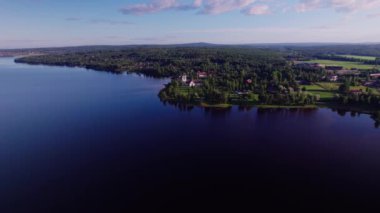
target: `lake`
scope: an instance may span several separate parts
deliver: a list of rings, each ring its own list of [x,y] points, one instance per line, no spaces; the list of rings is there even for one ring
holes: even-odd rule
[[[118,75],[79,68],[36,66],[13,63],[13,58],[0,58],[0,212],[152,212],[175,209],[179,212],[200,212],[233,209],[248,208],[252,211],[260,209],[290,208],[307,211],[331,211],[354,206],[363,209],[376,204],[380,195],[380,132],[369,115],[337,112],[327,109],[303,110],[273,110],[245,109],[237,107],[226,110],[192,108],[181,108],[161,103],[157,95],[159,91],[168,80],[149,78],[137,75]]]

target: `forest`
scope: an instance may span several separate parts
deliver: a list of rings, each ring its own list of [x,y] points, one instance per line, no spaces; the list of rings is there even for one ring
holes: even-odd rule
[[[353,92],[355,88],[369,80],[369,73],[373,73],[377,70],[365,71],[359,76],[342,75],[337,82],[331,83],[336,88],[331,90],[323,88],[313,90],[312,88],[327,82],[330,74],[323,67],[303,66],[297,66],[295,58],[308,58],[317,57],[344,61],[348,60],[372,63],[372,62],[359,59],[342,57],[336,54],[353,54],[361,50],[358,46],[354,51],[348,47],[288,47],[216,46],[195,46],[132,46],[114,49],[91,48],[80,51],[67,51],[20,58],[14,60],[19,63],[38,64],[77,67],[116,73],[140,73],[145,75],[159,78],[163,77],[172,79],[159,94],[160,99],[164,102],[172,104],[209,105],[225,106],[239,105],[281,106],[314,107],[320,105],[353,106],[357,108],[380,109],[380,100],[378,90],[363,86],[359,92]],[[378,63],[377,54],[374,54],[376,59],[373,63]],[[378,51],[374,47],[372,51]]]

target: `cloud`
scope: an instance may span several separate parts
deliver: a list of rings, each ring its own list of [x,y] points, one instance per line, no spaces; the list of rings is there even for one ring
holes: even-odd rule
[[[116,25],[131,25],[132,23],[128,21],[118,21],[106,19],[93,19],[89,21],[94,24],[101,24]]]
[[[82,19],[78,17],[69,17],[64,20],[68,21],[81,21]]]
[[[380,17],[380,13],[373,13],[366,16],[369,18],[379,18]]]
[[[301,13],[321,9],[331,8],[337,12],[346,13],[351,13],[363,11],[368,11],[374,9],[380,9],[380,0],[298,0],[292,3],[279,0],[147,0],[147,3],[133,4],[126,6],[120,10],[123,14],[142,15],[156,13],[164,11],[173,10],[181,11],[186,10],[192,10],[199,14],[212,15],[216,15],[234,11],[239,11],[244,14],[249,15],[265,15],[277,12],[287,12],[292,11],[287,8],[294,8],[291,10]]]
[[[106,19],[93,19],[87,20],[82,18],[76,17],[70,17],[65,19],[66,21],[75,22],[87,22],[94,24],[99,24],[116,25],[131,25],[134,23],[127,21],[116,20]]]
[[[318,9],[321,7],[321,0],[304,0],[295,6],[296,11],[299,12],[305,12],[313,10]]]
[[[161,11],[176,8],[178,8],[178,2],[175,0],[154,0],[149,3],[138,4],[130,5],[126,7],[121,9],[121,12],[125,14],[131,14],[140,15],[150,13],[160,12]]]
[[[205,14],[219,14],[245,8],[255,2],[255,0],[207,0],[209,1],[204,1],[202,11],[201,9],[200,13]]]
[[[373,9],[380,8],[380,0],[301,0],[295,7],[296,11],[299,12],[305,12],[323,8],[332,8],[336,11],[339,12],[343,12],[347,13],[352,12],[356,12]]]
[[[245,14],[248,15],[266,15],[271,13],[270,7],[267,5],[256,5],[258,6],[253,6],[245,11]]]
[[[180,0],[152,0],[147,3],[129,5],[121,9],[120,11],[125,14],[140,15],[155,13],[163,11],[172,10],[193,10],[200,14],[212,15],[216,15],[237,10],[240,10],[240,12],[250,15],[259,15],[268,14],[270,10],[268,5],[260,5],[254,6],[254,3],[259,2],[266,2],[269,0],[193,0],[190,2],[185,3]]]

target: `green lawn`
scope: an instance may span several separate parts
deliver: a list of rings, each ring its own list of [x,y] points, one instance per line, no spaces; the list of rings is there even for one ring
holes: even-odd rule
[[[339,89],[340,83],[326,82],[317,82],[319,83],[315,83],[324,89],[330,91],[337,91]]]
[[[350,69],[354,68],[361,69],[372,69],[375,67],[372,65],[363,64],[358,62],[343,61],[325,60],[312,60],[307,62],[313,63],[317,63],[322,64],[328,66],[341,66],[345,69]]]
[[[320,86],[315,84],[310,84],[312,85],[302,85],[302,87],[305,87],[307,91],[311,91],[322,90],[326,90]]]
[[[328,101],[334,98],[335,94],[334,90],[333,89],[329,90],[326,89],[321,86],[322,85],[317,84],[313,84],[311,85],[304,85],[301,87],[305,87],[307,92],[308,92],[314,95],[319,95],[321,101]],[[331,84],[330,87],[332,88]],[[328,84],[327,82],[326,85]],[[335,88],[335,85],[334,86]]]
[[[339,89],[340,83],[326,82],[320,82],[310,85],[302,85],[302,87],[305,87],[307,92],[308,92],[315,95],[319,94],[322,101],[325,100],[332,99],[338,91]],[[349,89],[354,90],[360,90],[360,89],[364,92],[366,91],[367,87],[363,86],[353,86]],[[376,95],[380,95],[380,94],[379,90],[373,88],[369,88],[372,92],[372,93]]]
[[[372,60],[372,61],[376,60],[376,57],[371,56],[367,56],[351,55],[336,55],[339,56],[348,58],[355,59],[368,60]]]

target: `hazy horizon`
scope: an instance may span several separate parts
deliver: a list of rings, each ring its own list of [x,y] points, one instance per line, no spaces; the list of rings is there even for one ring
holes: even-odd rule
[[[106,2],[99,0],[88,0],[80,1],[68,0],[63,2],[52,0],[21,0],[17,1],[0,0],[0,23],[3,28],[0,37],[0,49],[37,48],[100,45],[141,45],[182,44],[203,42],[217,44],[266,44],[289,43],[376,43],[380,42],[380,29],[375,27],[380,19],[380,0],[354,0],[348,1],[336,0],[226,0],[111,0]]]
[[[352,42],[302,42],[280,43],[235,43],[237,44],[227,43],[223,44],[223,43],[196,42],[195,42],[189,43],[169,43],[165,44],[153,43],[129,44],[98,44],[78,45],[48,46],[27,47],[7,48],[0,48],[0,50],[16,50],[39,49],[44,49],[67,48],[91,47],[120,47],[127,46],[125,47],[132,46],[179,46],[184,45],[182,46],[191,45],[201,45],[208,46],[206,45],[217,46],[246,46],[244,45],[251,46],[256,46],[267,45],[274,46],[278,45],[279,46],[283,45],[296,46],[308,46],[331,45],[379,45],[380,42],[360,42],[356,43]]]

